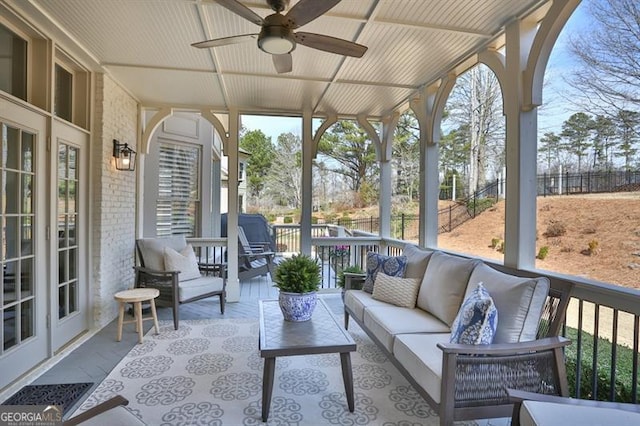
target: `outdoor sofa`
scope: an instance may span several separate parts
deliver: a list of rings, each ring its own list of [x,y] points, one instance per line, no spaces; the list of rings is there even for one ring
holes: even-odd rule
[[[345,282],[345,329],[352,317],[365,331],[439,415],[441,425],[451,425],[453,421],[511,416],[513,406],[507,395],[507,388],[564,396],[568,394],[563,349],[570,341],[558,335],[569,298],[570,288],[552,289],[546,277],[521,277],[501,272],[481,261],[406,245],[401,256],[394,258],[368,253],[367,258],[367,277],[365,284],[371,292],[349,288],[356,282],[351,275]],[[497,326],[489,344],[451,343],[453,325],[456,338],[472,335],[472,328],[464,330],[465,311],[458,315],[462,308],[468,310],[477,294],[490,294]]]

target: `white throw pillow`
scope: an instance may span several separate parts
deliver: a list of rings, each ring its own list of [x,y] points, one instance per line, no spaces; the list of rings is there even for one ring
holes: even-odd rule
[[[200,278],[201,276],[196,257],[193,249],[191,245],[188,245],[179,252],[169,247],[164,247],[164,253],[165,271],[180,271],[179,278],[180,281],[186,281],[197,278]]]
[[[372,298],[378,300],[393,304],[400,307],[415,308],[416,301],[421,280],[417,278],[410,278],[394,277],[380,272],[376,275]]]

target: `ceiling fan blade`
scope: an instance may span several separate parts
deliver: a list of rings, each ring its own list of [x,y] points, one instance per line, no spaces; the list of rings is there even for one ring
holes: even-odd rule
[[[302,32],[298,32],[294,34],[296,42],[309,47],[332,53],[361,58],[368,48],[365,46],[346,40],[319,34]]]
[[[244,5],[236,0],[212,0],[215,2],[226,8],[236,14],[257,25],[263,26],[264,21],[262,17],[261,17]]]
[[[291,21],[292,21],[292,29],[298,28],[317,18],[328,11],[342,1],[340,0],[301,0],[293,6],[288,12],[285,17]]]
[[[204,41],[191,44],[191,46],[198,48],[209,48],[243,43],[257,38],[259,34],[246,34],[244,35],[240,35],[221,38]]]
[[[285,53],[287,54],[272,55],[273,62],[277,72],[279,74],[283,73],[292,72],[292,55],[289,53]]]

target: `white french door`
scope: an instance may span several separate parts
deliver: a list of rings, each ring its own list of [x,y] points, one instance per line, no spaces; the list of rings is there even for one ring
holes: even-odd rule
[[[89,136],[84,132],[63,123],[54,123],[55,142],[50,150],[54,155],[55,165],[51,181],[53,185],[52,194],[53,225],[49,233],[51,237],[50,245],[52,254],[51,303],[51,330],[52,350],[56,352],[88,328],[88,272],[86,266],[88,262],[88,248],[86,219],[87,215],[88,159]]]
[[[47,171],[46,152],[46,117],[7,101],[0,99],[0,194],[2,202],[0,212],[0,278],[2,285],[0,296],[0,312],[2,319],[0,330],[0,371],[0,388],[4,387],[49,356],[47,321],[48,308],[46,228],[47,215],[46,194]]]

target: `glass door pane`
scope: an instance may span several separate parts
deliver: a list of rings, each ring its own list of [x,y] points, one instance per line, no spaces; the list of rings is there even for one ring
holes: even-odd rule
[[[76,230],[77,216],[76,199],[78,187],[78,149],[60,142],[58,149],[58,199],[57,203],[58,233],[58,318],[62,319],[78,311],[78,272],[76,267],[78,260]]]
[[[0,209],[0,248],[0,275],[3,287],[0,296],[0,312],[3,318],[3,323],[1,328],[2,344],[0,354],[18,346],[35,335],[35,281],[33,240],[35,219],[34,212],[33,186],[35,182],[33,168],[34,135],[1,123],[0,184],[2,196],[2,209]]]

